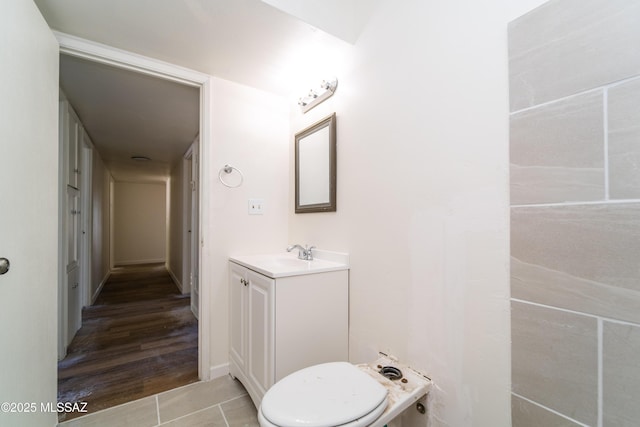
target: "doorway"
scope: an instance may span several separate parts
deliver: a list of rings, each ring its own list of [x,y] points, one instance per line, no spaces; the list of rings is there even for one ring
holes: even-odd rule
[[[199,110],[198,114],[199,128],[199,150],[190,150],[189,158],[191,175],[199,176],[206,167],[205,162],[200,161],[200,153],[205,150],[209,136],[208,122],[204,120],[209,93],[208,76],[202,75],[175,67],[118,51],[106,49],[102,46],[97,46],[89,42],[67,39],[63,36],[58,35],[62,54],[95,62],[109,66],[136,72],[144,75],[186,85],[199,90]],[[188,261],[190,279],[188,284],[190,293],[196,291],[198,297],[193,308],[198,315],[199,342],[198,359],[198,375],[201,380],[209,380],[208,337],[208,328],[207,319],[203,319],[208,311],[206,305],[206,299],[201,297],[207,292],[206,287],[199,286],[200,270],[200,255],[198,242],[200,238],[200,223],[203,216],[198,201],[203,191],[202,185],[192,184],[190,179],[189,185],[193,189],[187,193],[189,201],[184,204],[189,214],[185,216],[189,221],[186,226],[185,231],[191,230],[191,236],[186,236],[189,240],[189,244],[184,248],[183,255]],[[87,287],[84,300],[98,294]],[[95,170],[100,168],[94,166],[94,178],[98,175]],[[88,270],[96,270],[94,265]],[[109,260],[109,269],[113,265]],[[106,195],[111,192],[107,188]],[[184,291],[186,283],[182,283]],[[86,276],[91,277],[90,271]]]

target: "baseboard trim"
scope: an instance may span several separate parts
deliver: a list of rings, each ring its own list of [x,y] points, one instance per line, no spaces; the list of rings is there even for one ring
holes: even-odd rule
[[[91,297],[91,305],[93,305],[98,296],[111,275],[111,271],[108,271],[105,276],[100,283],[98,287]]]
[[[195,306],[192,302],[191,307],[191,311],[195,318],[198,319],[199,319],[199,315],[197,306]]]
[[[118,261],[114,263],[114,267],[131,265],[144,264],[149,264],[166,263],[166,259],[162,258],[158,259],[146,259],[140,260],[122,261]]]
[[[184,289],[182,284],[181,282],[176,276],[169,266],[167,264],[167,270],[172,280],[176,286],[177,286],[181,293],[184,293]]]
[[[228,375],[230,371],[229,370],[229,363],[225,363],[225,364],[218,365],[210,367],[210,376],[209,378],[210,380]]]

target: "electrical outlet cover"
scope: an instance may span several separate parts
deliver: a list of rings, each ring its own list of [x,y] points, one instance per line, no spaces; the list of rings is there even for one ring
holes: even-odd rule
[[[262,199],[249,199],[248,202],[248,211],[249,215],[260,215],[264,214],[264,200]]]

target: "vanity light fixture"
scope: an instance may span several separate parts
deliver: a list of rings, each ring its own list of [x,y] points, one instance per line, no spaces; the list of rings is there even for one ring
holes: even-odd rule
[[[305,113],[322,102],[330,97],[335,93],[338,83],[337,78],[333,78],[329,80],[323,80],[320,85],[320,89],[318,90],[311,89],[308,95],[300,98],[298,102],[302,112]]]

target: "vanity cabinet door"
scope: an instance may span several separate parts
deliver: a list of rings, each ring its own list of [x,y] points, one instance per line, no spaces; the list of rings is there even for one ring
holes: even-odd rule
[[[248,270],[248,327],[247,331],[248,351],[248,377],[261,397],[274,383],[274,307],[275,280]]]
[[[233,377],[237,378],[242,382],[257,406],[269,387],[274,384],[275,361],[274,322],[275,280],[254,272],[242,266],[229,262],[230,270],[229,280],[230,284],[229,292],[230,304],[230,372]]]
[[[247,274],[247,269],[236,264],[230,262],[230,287],[229,291],[230,295],[230,356],[237,367],[243,373],[246,368],[246,359],[247,345],[246,341],[247,315],[247,299],[248,291],[247,287],[248,281],[244,278]],[[233,368],[231,375],[238,376],[238,372],[233,372]],[[234,368],[233,363],[230,367]]]

